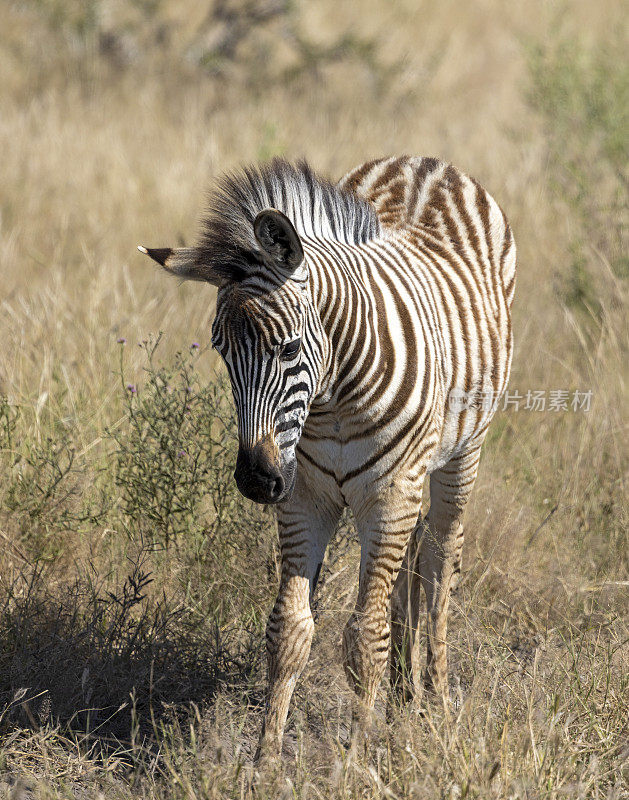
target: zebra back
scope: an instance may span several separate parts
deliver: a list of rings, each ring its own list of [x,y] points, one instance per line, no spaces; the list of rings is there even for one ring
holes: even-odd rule
[[[515,283],[516,250],[513,236],[504,212],[489,193],[474,179],[469,177],[455,167],[435,158],[402,156],[378,159],[365,163],[346,174],[339,182],[339,188],[353,192],[373,205],[384,230],[414,229],[426,234],[427,244],[431,239],[435,245],[441,242],[458,251],[464,259],[471,256],[498,276],[509,307],[512,301]]]

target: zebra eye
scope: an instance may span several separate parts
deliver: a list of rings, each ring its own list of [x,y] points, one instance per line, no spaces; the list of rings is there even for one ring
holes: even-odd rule
[[[288,360],[293,358],[300,352],[301,346],[301,339],[297,338],[281,347],[279,355],[281,359]]]

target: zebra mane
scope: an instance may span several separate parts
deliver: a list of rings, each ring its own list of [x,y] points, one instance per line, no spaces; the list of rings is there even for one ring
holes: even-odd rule
[[[379,235],[380,226],[376,212],[372,205],[349,190],[340,188],[326,179],[319,177],[305,161],[299,161],[294,165],[281,158],[275,158],[266,164],[259,166],[250,166],[223,176],[209,196],[209,205],[203,221],[200,238],[195,250],[195,261],[211,265],[214,272],[225,279],[240,281],[247,275],[247,268],[261,261],[261,249],[253,233],[253,222],[260,211],[270,208],[278,209],[291,220],[298,234],[308,237],[330,239],[350,244],[362,243]]]

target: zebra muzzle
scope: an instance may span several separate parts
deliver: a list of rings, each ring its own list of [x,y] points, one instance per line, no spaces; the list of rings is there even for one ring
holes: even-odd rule
[[[271,504],[281,502],[292,492],[295,468],[288,470],[280,468],[279,457],[273,438],[269,435],[264,437],[252,447],[247,447],[241,444],[239,448],[234,476],[239,490],[245,497],[261,504]]]

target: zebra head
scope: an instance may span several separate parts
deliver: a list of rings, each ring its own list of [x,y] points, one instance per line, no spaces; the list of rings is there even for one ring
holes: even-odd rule
[[[290,497],[296,480],[296,449],[322,370],[323,355],[320,322],[309,292],[308,268],[300,238],[290,220],[281,212],[268,208],[258,213],[250,226],[250,236],[240,233],[240,244],[214,262],[208,259],[213,250],[206,240],[200,247],[156,250],[141,249],[172,273],[182,277],[210,282],[218,287],[216,314],[212,329],[212,343],[226,364],[237,412],[239,445],[235,474],[236,485],[244,496],[259,503],[278,503]]]

